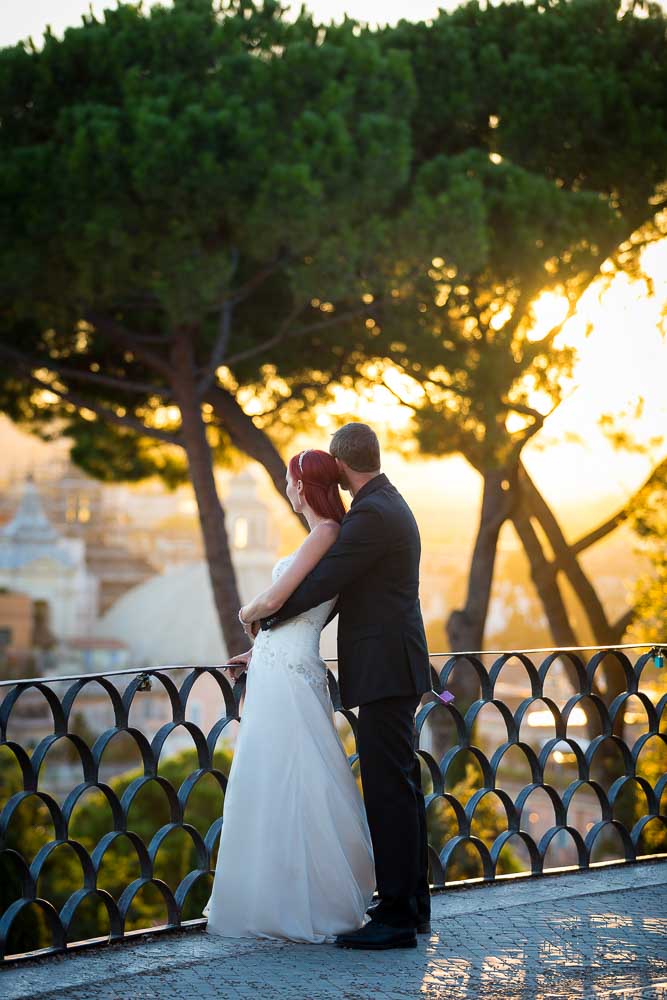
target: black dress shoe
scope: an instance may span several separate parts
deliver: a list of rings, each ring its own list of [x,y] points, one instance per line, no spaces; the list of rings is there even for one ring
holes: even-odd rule
[[[396,928],[372,920],[363,927],[356,931],[339,935],[334,939],[337,947],[356,949],[381,950],[396,948],[413,948],[417,946],[417,935],[415,930],[411,928]]]
[[[430,935],[432,931],[429,917],[419,917],[416,927],[416,933],[420,935]],[[367,914],[372,918],[374,913],[380,905],[379,900],[370,904],[366,911]]]

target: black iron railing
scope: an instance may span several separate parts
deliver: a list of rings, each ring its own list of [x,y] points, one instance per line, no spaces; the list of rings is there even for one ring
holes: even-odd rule
[[[243,685],[232,686],[222,667],[167,667],[1,682],[0,729],[0,947],[4,958],[62,951],[83,944],[82,938],[121,939],[138,926],[158,930],[201,925],[201,901],[208,898],[216,847],[222,823],[221,806],[198,825],[188,819],[189,802],[199,782],[208,774],[223,798],[228,774],[216,748],[226,729],[238,721]],[[436,888],[454,879],[477,878],[485,881],[519,872],[536,875],[563,866],[585,868],[604,860],[630,861],[667,852],[667,685],[662,665],[665,647],[627,646],[610,648],[443,654],[432,656],[434,693],[426,698],[416,715],[416,732],[429,824],[431,879]],[[109,814],[108,827],[94,843],[71,828],[76,805],[91,791],[102,797]],[[187,715],[192,690],[204,674],[211,675],[221,706],[207,733]],[[114,723],[97,734],[74,732],[71,722],[96,683],[96,701],[107,699]],[[158,786],[169,817],[148,839],[136,832],[135,810],[146,790]],[[127,780],[107,778],[109,747],[120,734],[133,741],[142,764]],[[179,870],[176,885],[158,871],[161,849],[176,831],[189,838],[188,870]],[[138,698],[160,699],[169,717],[149,739],[130,716]],[[171,737],[186,733],[194,754],[193,766],[176,780],[164,774]],[[355,714],[341,709],[335,675],[329,670],[329,687],[351,763],[355,767]],[[65,846],[75,855],[76,885],[45,879],[52,861]],[[105,861],[123,839],[126,881],[110,890],[101,875]],[[58,794],[44,788],[44,774],[55,747],[68,746]],[[135,902],[148,888],[158,896],[158,918],[137,914]],[[463,698],[446,705],[436,695],[446,687],[472,689],[477,688],[464,712]],[[82,906],[97,905],[96,934],[77,922]],[[24,832],[28,806],[40,814]],[[82,779],[61,787],[75,769]]]

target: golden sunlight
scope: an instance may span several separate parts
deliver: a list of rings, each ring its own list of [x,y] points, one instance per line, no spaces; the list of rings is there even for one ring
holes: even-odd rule
[[[554,328],[563,322],[567,315],[568,309],[568,303],[565,296],[554,292],[543,292],[535,301],[532,308],[534,317],[534,322],[527,335],[527,339],[533,342],[541,340]]]
[[[667,316],[667,238],[645,250],[641,261],[649,282],[622,274],[595,282],[583,295],[574,316],[566,322],[555,343],[575,348],[577,355],[571,378],[563,382],[563,401],[545,426],[545,430],[526,447],[526,461],[532,471],[550,492],[573,500],[588,488],[592,495],[623,497],[640,483],[651,468],[666,453],[667,403],[664,387],[667,359],[665,324]],[[560,322],[566,308],[563,298],[548,292],[536,302],[534,334],[544,336],[555,320]],[[603,415],[612,414],[617,427],[630,433],[637,447],[619,452],[605,435],[600,420]]]
[[[324,429],[330,428],[344,415],[372,424],[381,431],[403,431],[408,427],[412,413],[410,405],[417,405],[425,392],[418,383],[389,362],[379,363],[366,365],[364,375],[370,380],[368,385],[351,387],[336,386],[333,390],[333,399],[317,416],[317,425]]]
[[[555,726],[554,716],[548,708],[543,710],[534,710],[527,715],[526,719],[528,727],[539,728],[546,728]],[[586,725],[588,720],[584,710],[579,706],[575,706],[569,716],[567,723],[568,727],[582,727]]]

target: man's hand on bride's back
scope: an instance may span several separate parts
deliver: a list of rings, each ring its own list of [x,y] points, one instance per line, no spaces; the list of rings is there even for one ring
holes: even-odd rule
[[[229,658],[227,666],[232,677],[235,681],[249,667],[252,655],[252,648],[245,652]]]

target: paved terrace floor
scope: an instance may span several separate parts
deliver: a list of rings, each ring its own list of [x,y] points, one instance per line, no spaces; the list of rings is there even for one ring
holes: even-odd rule
[[[372,953],[341,950],[330,946],[226,940],[195,929],[140,938],[83,952],[11,965],[0,972],[0,995],[6,1000],[242,1000],[400,1000],[413,997],[441,1000],[573,1000],[577,998],[646,998],[667,1000],[667,860],[641,864],[448,890],[433,897],[432,935],[421,937],[418,949]]]

